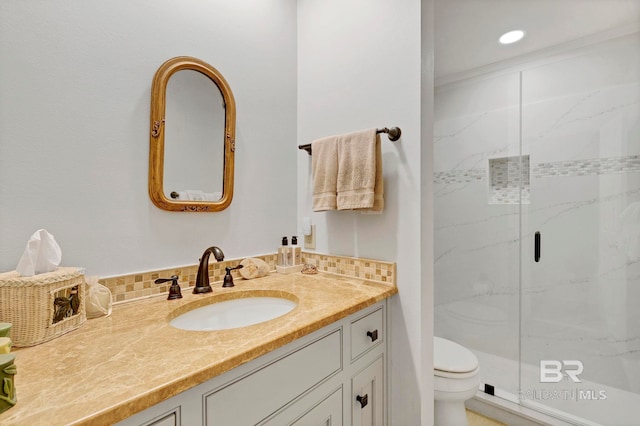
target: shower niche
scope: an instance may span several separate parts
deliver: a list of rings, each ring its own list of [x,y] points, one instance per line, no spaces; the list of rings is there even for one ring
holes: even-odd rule
[[[489,173],[489,204],[530,204],[530,163],[528,154],[521,156],[515,156],[489,159],[488,165]]]

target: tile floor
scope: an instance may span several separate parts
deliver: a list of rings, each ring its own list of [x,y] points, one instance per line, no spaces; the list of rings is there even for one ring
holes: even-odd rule
[[[469,422],[469,426],[507,426],[506,424],[499,422],[479,414],[469,410],[467,410],[467,417]]]

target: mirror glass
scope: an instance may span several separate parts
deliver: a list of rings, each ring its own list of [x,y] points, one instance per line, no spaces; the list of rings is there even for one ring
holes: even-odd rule
[[[223,190],[223,174],[225,111],[224,101],[218,87],[205,75],[193,70],[181,70],[172,75],[167,85],[166,96],[164,183],[163,190],[166,197],[179,201],[191,200],[204,201],[219,201]]]
[[[149,195],[155,205],[163,210],[178,211],[213,212],[223,210],[231,203],[233,192],[235,141],[235,101],[229,85],[221,74],[212,66],[198,59],[190,57],[176,57],[165,62],[154,74],[151,95],[150,147],[149,156]]]

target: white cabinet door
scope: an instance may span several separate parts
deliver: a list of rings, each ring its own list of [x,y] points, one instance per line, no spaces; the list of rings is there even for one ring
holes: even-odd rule
[[[353,426],[383,426],[383,409],[384,399],[383,388],[384,368],[383,357],[379,357],[367,367],[352,378],[352,386],[351,393],[352,401],[351,405]]]

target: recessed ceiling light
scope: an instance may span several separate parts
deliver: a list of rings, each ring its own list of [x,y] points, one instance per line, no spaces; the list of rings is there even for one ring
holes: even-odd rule
[[[520,30],[513,30],[515,31],[510,31],[504,34],[499,38],[499,42],[502,44],[509,44],[514,43],[520,40],[524,37],[525,33],[524,31]]]

